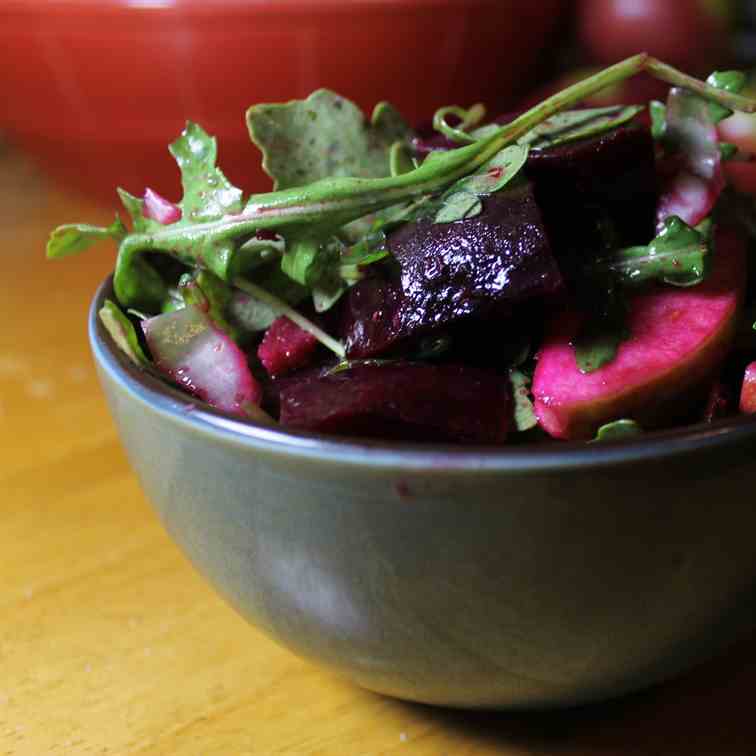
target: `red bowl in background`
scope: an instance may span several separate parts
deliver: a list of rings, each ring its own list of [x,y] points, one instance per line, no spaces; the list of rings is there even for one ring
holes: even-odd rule
[[[114,203],[116,183],[139,195],[147,184],[169,197],[179,196],[178,172],[166,149],[190,118],[219,138],[219,163],[231,180],[248,191],[266,190],[270,183],[259,168],[260,156],[248,140],[243,113],[253,103],[302,98],[322,85],[340,91],[369,111],[377,100],[389,99],[414,122],[426,120],[438,106],[483,101],[495,109],[531,84],[539,71],[539,57],[559,25],[564,0],[543,0],[527,3],[505,0],[7,0],[0,6],[0,129],[55,177],[106,202]]]

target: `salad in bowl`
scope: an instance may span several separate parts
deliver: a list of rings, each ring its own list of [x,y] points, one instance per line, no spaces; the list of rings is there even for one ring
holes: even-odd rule
[[[131,222],[129,229],[118,216],[109,228],[73,223],[53,230],[47,248],[49,258],[63,258],[108,238],[119,244],[111,299],[103,305],[99,318],[118,345],[134,362],[201,401],[251,421],[318,433],[409,441],[494,445],[555,440],[604,440],[756,410],[756,285],[749,276],[748,247],[756,229],[756,202],[726,185],[723,163],[753,158],[721,140],[717,125],[735,111],[755,112],[756,102],[741,95],[746,76],[736,71],[717,72],[701,82],[643,53],[605,69],[526,110],[489,119],[483,106],[441,108],[430,129],[415,131],[389,103],[379,103],[369,119],[348,99],[321,89],[303,101],[252,106],[246,114],[251,140],[260,148],[274,191],[244,197],[216,165],[216,141],[191,121],[170,149],[181,171],[184,197],[174,204],[148,188],[140,197],[118,190]],[[581,102],[606,86],[645,71],[671,85],[667,100],[642,106],[581,107]]]

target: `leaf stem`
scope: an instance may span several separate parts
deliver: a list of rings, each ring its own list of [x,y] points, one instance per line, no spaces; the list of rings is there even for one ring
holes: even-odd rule
[[[238,277],[233,282],[234,286],[269,306],[280,315],[284,315],[301,328],[309,333],[325,346],[342,359],[347,355],[343,344],[329,335],[315,324],[295,310],[287,303],[251,281]]]
[[[243,212],[195,224],[169,226],[149,234],[133,234],[122,240],[116,272],[116,293],[125,304],[138,303],[139,297],[122,299],[121,292],[130,289],[135,294],[140,285],[136,280],[126,281],[127,276],[139,274],[137,253],[150,250],[176,254],[177,250],[197,247],[201,254],[191,252],[203,266],[213,268],[214,257],[230,254],[229,245],[260,230],[274,230],[281,232],[307,225],[309,233],[326,238],[341,226],[380,209],[439,192],[461,178],[476,171],[496,154],[553,115],[607,87],[643,71],[648,71],[665,82],[688,89],[727,108],[756,113],[756,101],[697,80],[641,52],[616,64],[553,95],[488,136],[473,143],[445,152],[432,153],[418,168],[398,175],[374,179],[339,177],[323,179],[308,185],[252,196]]]

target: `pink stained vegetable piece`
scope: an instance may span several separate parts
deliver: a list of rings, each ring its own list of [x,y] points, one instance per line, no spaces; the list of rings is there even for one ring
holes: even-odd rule
[[[725,357],[734,335],[738,311],[745,284],[745,247],[739,236],[727,231],[718,231],[716,243],[716,255],[712,271],[704,282],[695,287],[684,289],[662,286],[632,297],[628,322],[630,337],[620,345],[616,357],[608,364],[590,373],[581,373],[577,366],[572,341],[579,326],[579,317],[575,312],[561,313],[548,324],[533,381],[536,413],[541,426],[553,437],[565,439],[590,439],[602,424],[620,418],[634,418],[644,427],[654,427],[689,408],[692,402],[705,398],[707,389]]]
[[[214,326],[209,317],[197,307],[189,306],[182,309],[143,320],[141,325],[158,370],[193,395],[219,409],[238,415],[246,415],[245,407],[249,405],[259,405],[262,398],[262,389],[250,372],[246,356],[229,336]]]
[[[676,156],[661,163],[660,168],[663,177],[657,212],[657,228],[661,231],[665,218],[675,214],[691,226],[697,225],[711,212],[726,183],[719,146],[719,134],[705,101],[685,90],[676,87],[671,89],[667,101],[666,118],[667,122],[666,137],[683,150]]]
[[[679,171],[662,179],[662,183],[657,210],[657,229],[665,219],[672,215],[678,216],[689,225],[695,226],[710,214],[725,185],[724,175],[720,167],[712,181],[702,178],[685,169]]]
[[[305,331],[285,316],[281,316],[274,321],[266,332],[257,352],[258,357],[271,377],[277,377],[308,365],[315,353],[318,343],[317,339],[310,333]]]
[[[148,187],[144,192],[143,204],[145,217],[152,219],[162,224],[167,225],[179,221],[182,216],[181,209],[175,204],[166,199]]]
[[[756,413],[756,362],[752,362],[746,368],[742,385],[739,406],[740,412],[747,414],[752,414]]]

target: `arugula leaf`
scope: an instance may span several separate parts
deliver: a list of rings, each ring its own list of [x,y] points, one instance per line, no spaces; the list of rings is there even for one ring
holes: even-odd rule
[[[367,235],[361,240],[347,249],[340,255],[339,268],[341,278],[349,282],[356,282],[362,278],[361,268],[386,258],[390,255],[386,233],[380,229]]]
[[[274,189],[279,190],[306,185],[324,178],[342,176],[377,178],[391,175],[389,153],[394,143],[408,141],[413,133],[395,109],[387,103],[381,103],[374,109],[371,122],[367,123],[365,116],[353,102],[327,89],[319,89],[304,100],[296,100],[283,104],[263,104],[252,106],[247,112],[247,123],[251,139],[263,153],[263,168],[274,181]]]
[[[148,249],[167,252],[191,267],[197,265],[210,270],[223,280],[228,280],[240,272],[231,265],[236,262],[242,263],[252,256],[249,239],[241,248],[247,251],[236,260],[237,245],[226,240],[202,237],[196,230],[206,222],[237,214],[242,208],[242,192],[231,185],[215,164],[217,152],[216,140],[195,123],[188,122],[182,133],[169,147],[181,171],[184,195],[179,205],[182,211],[181,219],[167,226],[145,216],[143,201],[122,189],[118,189],[118,194],[132,218],[133,232],[121,244],[114,277],[114,288],[119,302],[128,306],[137,306],[150,311],[160,311],[167,294],[167,288],[158,272],[131,247],[130,241],[142,237]],[[165,233],[170,228],[174,236],[172,248],[164,251],[152,239]],[[273,243],[265,241],[262,246],[268,249]]]
[[[280,314],[267,304],[244,292],[240,292],[232,298],[229,308],[229,316],[231,320],[246,332],[253,333],[261,332],[269,328]]]
[[[69,224],[60,226],[52,232],[46,247],[46,255],[48,259],[60,259],[83,251],[96,242],[109,238],[119,241],[127,234],[127,230],[117,214],[115,220],[109,227],[100,227],[87,224]]]
[[[434,222],[439,224],[452,222],[469,219],[478,215],[482,212],[483,206],[481,200],[476,194],[465,191],[457,191],[448,195],[444,200],[442,205],[435,216]]]
[[[538,125],[518,140],[518,144],[529,145],[535,149],[541,149],[601,134],[614,129],[632,120],[643,110],[643,106],[611,106],[607,107],[569,111],[556,114]]]
[[[670,216],[665,220],[661,233],[648,245],[619,249],[589,265],[584,285],[593,287],[593,292],[586,292],[587,299],[604,289],[606,293],[599,298],[596,309],[584,322],[575,341],[576,362],[581,373],[589,373],[613,361],[620,343],[629,336],[625,325],[626,305],[618,286],[636,285],[653,280],[679,287],[693,286],[703,281],[708,270],[713,240],[712,223],[709,218],[693,229],[676,216]]]
[[[510,369],[509,375],[514,403],[514,419],[517,430],[521,432],[529,430],[538,425],[538,420],[534,409],[534,405],[530,397],[529,392],[531,380],[526,374],[516,369]]]
[[[163,227],[159,222],[144,215],[144,204],[142,199],[134,196],[125,190],[119,187],[117,191],[122,203],[129,214],[132,222],[132,230],[139,233],[147,233],[158,230]]]
[[[341,297],[348,287],[347,283],[341,275],[340,264],[344,245],[334,237],[321,247],[320,253],[313,266],[313,281],[311,285],[313,304],[316,312],[321,313],[330,309]]]
[[[633,437],[642,434],[643,430],[638,423],[630,419],[621,419],[603,425],[598,429],[597,434],[593,442],[599,442],[619,440]]]
[[[233,288],[231,300],[228,307],[228,318],[231,324],[239,328],[242,332],[253,333],[266,330],[280,314],[279,310],[249,293]],[[259,287],[272,294],[279,300],[290,306],[296,305],[305,300],[308,294],[307,289],[290,278],[282,272],[279,265],[273,265],[256,275],[256,282]]]
[[[526,163],[530,148],[526,145],[515,144],[504,148],[493,157],[476,173],[462,179],[455,184],[457,190],[462,189],[480,195],[486,195],[494,193],[505,187],[511,180],[517,176]]]
[[[597,309],[585,319],[574,341],[576,363],[581,373],[589,373],[595,371],[613,360],[622,341],[630,337],[626,325],[627,307],[623,297],[616,289],[609,288],[598,303]]]
[[[166,291],[166,297],[161,305],[160,313],[164,314],[168,312],[172,312],[177,310],[183,308],[186,304],[178,288],[179,287],[168,287]]]
[[[746,75],[742,71],[732,70],[733,71],[714,72],[706,79],[707,83],[719,89],[734,93],[740,93],[747,81]],[[733,110],[723,106],[715,102],[709,102],[708,106],[711,119],[716,124],[733,114]]]
[[[242,192],[228,181],[220,169],[216,167],[217,149],[216,139],[210,136],[197,124],[189,121],[178,139],[169,146],[169,150],[178,164],[181,171],[183,191],[183,197],[179,205],[182,211],[182,217],[195,222],[217,218],[225,214],[239,213],[242,208]]]
[[[300,236],[291,236],[281,261],[281,269],[293,280],[305,286],[312,282],[313,276],[311,272],[320,249],[320,241],[317,236],[306,233]]]
[[[137,365],[143,366],[150,363],[141,347],[133,324],[117,305],[112,300],[106,300],[98,314],[101,322],[119,348]]]
[[[347,247],[335,237],[322,244],[311,238],[304,238],[282,259],[282,268],[292,279],[304,284],[311,290],[316,312],[320,313],[328,310],[336,303],[347,289],[363,277],[362,268],[379,261],[389,256],[386,234],[381,230],[367,232],[357,243]]]
[[[285,250],[285,240],[281,237],[272,238],[253,236],[238,247],[235,254],[232,265],[234,275],[248,274],[267,263],[281,258]]]
[[[339,361],[339,362],[323,372],[323,377],[329,376],[350,370],[359,367],[377,367],[395,364],[398,360],[390,359],[361,359],[349,360],[345,358]]]
[[[617,250],[590,265],[593,272],[607,273],[615,283],[636,285],[650,280],[656,280],[679,287],[693,286],[704,280],[711,254],[712,236],[712,223],[707,219],[694,229],[676,216],[669,216],[664,222],[662,229],[648,246],[636,246]]]
[[[434,218],[434,223],[448,223],[474,217],[482,212],[482,203],[479,199],[500,190],[516,177],[525,165],[530,147],[518,144],[506,147],[485,164],[478,172],[458,180],[441,198],[441,205]]]
[[[663,140],[666,132],[666,105],[658,100],[649,101],[648,109],[651,120],[651,131],[653,139],[658,141]]]

